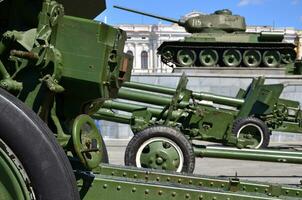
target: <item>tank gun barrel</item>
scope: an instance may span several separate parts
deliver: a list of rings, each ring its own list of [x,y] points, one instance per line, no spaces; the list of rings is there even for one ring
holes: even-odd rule
[[[154,18],[160,19],[166,21],[173,22],[171,23],[176,23],[180,25],[182,24],[181,21],[175,19],[159,16],[152,14],[139,11],[123,7],[119,6],[115,6],[117,5],[113,6],[115,8],[130,12],[142,15],[147,16]]]

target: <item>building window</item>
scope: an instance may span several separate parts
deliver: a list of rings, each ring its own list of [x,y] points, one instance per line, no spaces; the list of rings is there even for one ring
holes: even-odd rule
[[[133,56],[133,52],[130,50],[128,50],[127,53],[128,54],[132,56]]]
[[[141,54],[141,65],[142,69],[148,69],[148,53],[145,51],[144,50]]]

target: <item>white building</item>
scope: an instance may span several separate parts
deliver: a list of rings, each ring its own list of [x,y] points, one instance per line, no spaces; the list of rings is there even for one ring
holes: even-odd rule
[[[298,56],[298,58],[302,60],[302,31],[297,31],[296,43],[298,44],[297,50]]]
[[[134,64],[133,68],[134,72],[141,73],[154,73],[159,72],[161,73],[170,72],[172,69],[160,61],[160,58],[157,54],[157,49],[163,41],[174,41],[182,39],[190,34],[186,32],[184,28],[179,26],[176,24],[166,25],[162,24],[154,25],[130,24],[123,24],[117,26],[126,31],[128,36],[125,48],[125,52],[127,52],[134,55]],[[285,33],[285,41],[291,42],[295,42],[297,37],[298,33],[294,28],[275,28],[268,26],[247,26],[247,32],[255,32],[268,31],[279,32],[281,31]],[[301,32],[299,38],[300,46],[302,45],[302,34]],[[197,13],[190,13],[184,17],[185,18],[193,15]],[[300,51],[299,56],[301,59],[302,55],[302,51]]]
[[[157,54],[157,49],[163,41],[173,41],[182,39],[189,34],[185,32],[184,28],[181,27],[175,24],[169,25],[130,25],[127,24],[123,25],[118,26],[127,32],[128,37],[124,51],[134,55],[134,63],[133,70],[136,72],[166,72],[171,71],[171,68],[167,66],[160,61],[160,58]]]

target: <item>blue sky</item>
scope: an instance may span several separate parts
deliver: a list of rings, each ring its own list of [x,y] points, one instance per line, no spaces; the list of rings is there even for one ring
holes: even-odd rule
[[[205,13],[211,13],[219,9],[227,8],[232,10],[234,14],[238,14],[246,17],[247,25],[267,25],[279,27],[293,27],[302,30],[302,0],[181,0],[107,0],[107,10],[97,17],[96,19],[100,21],[104,21],[106,15],[108,25],[109,24],[115,25],[118,24],[156,24],[160,22],[158,20],[130,13],[113,8],[112,5],[118,5],[139,10],[156,14],[177,19],[189,12],[194,11],[199,11]]]

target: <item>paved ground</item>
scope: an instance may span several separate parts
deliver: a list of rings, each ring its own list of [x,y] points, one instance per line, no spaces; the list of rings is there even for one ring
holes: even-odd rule
[[[196,165],[194,173],[198,174],[214,176],[234,176],[236,172],[243,179],[266,181],[274,183],[293,184],[299,184],[302,179],[302,165],[292,164],[273,163],[252,161],[245,161],[224,159],[200,158],[196,158]],[[116,164],[123,165],[124,152],[127,144],[129,140],[108,140],[104,142],[106,142],[109,154],[110,162],[112,164]],[[284,144],[277,143],[279,144],[274,144],[271,146],[279,146]],[[295,144],[291,143],[290,145],[302,145],[300,144]]]

